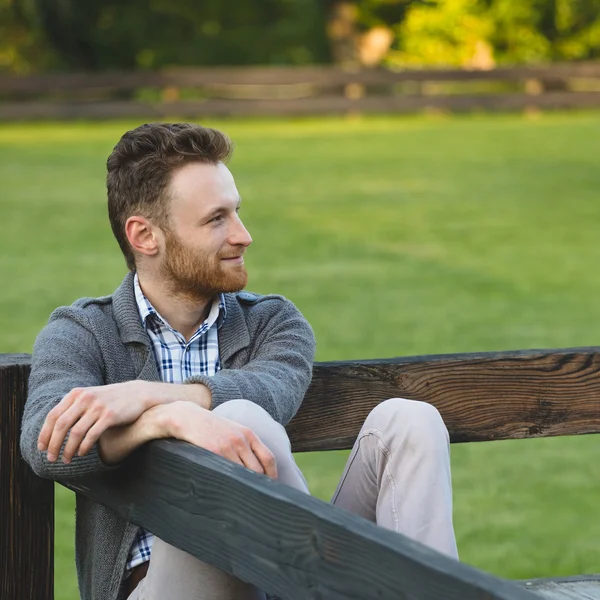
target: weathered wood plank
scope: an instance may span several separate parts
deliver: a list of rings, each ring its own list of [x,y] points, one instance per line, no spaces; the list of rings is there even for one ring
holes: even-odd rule
[[[38,94],[50,91],[73,92],[83,89],[96,89],[120,91],[134,90],[145,87],[151,88],[178,87],[200,87],[211,84],[234,85],[315,85],[323,88],[343,86],[349,83],[358,83],[364,85],[382,85],[414,81],[520,81],[528,79],[565,79],[577,77],[600,77],[600,65],[596,62],[570,63],[530,66],[502,67],[489,70],[440,69],[409,69],[397,71],[386,69],[345,69],[333,66],[283,67],[180,68],[154,72],[147,71],[94,73],[60,73],[23,76],[0,76],[0,94]]]
[[[430,402],[440,410],[454,442],[524,438],[600,432],[600,348],[578,348],[558,350],[538,350],[492,353],[408,357],[380,360],[315,364],[312,383],[300,411],[287,428],[295,451],[350,448],[366,416],[381,401],[391,397],[403,397]]]
[[[380,402],[391,397],[403,397],[431,402],[440,410],[454,442],[540,437],[600,432],[600,347],[552,350],[536,350],[488,353],[419,356],[363,361],[346,361],[315,364],[312,382],[300,410],[287,428],[295,451],[338,449],[351,447],[366,416]],[[4,364],[12,360],[11,355],[3,357]]]
[[[154,441],[141,450],[117,472],[71,482],[69,487],[108,506],[130,521],[143,525],[166,541],[285,600],[378,600],[390,598],[419,600],[534,600],[534,596],[516,584],[489,575],[441,555],[415,542],[277,482],[256,474],[209,452],[179,441]]]
[[[533,592],[547,600],[596,600],[600,599],[600,575],[579,575],[570,577],[537,579],[520,582],[525,588]]]
[[[54,484],[50,481],[39,479],[20,458],[19,442],[21,418],[25,401],[29,371],[29,357],[25,355],[0,355],[0,513],[2,520],[0,544],[0,599],[5,600],[17,600],[30,599],[53,600],[53,570]]]

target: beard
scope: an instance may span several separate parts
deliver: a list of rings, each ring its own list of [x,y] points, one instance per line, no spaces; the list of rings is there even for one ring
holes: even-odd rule
[[[221,259],[228,256],[242,254],[245,248],[241,246],[232,246],[228,253],[222,252],[215,254],[187,247],[182,241],[172,230],[164,229],[166,250],[165,259],[161,268],[162,274],[168,281],[174,293],[180,294],[195,300],[201,300],[223,293],[240,291],[246,286],[248,278],[244,265],[223,263]]]

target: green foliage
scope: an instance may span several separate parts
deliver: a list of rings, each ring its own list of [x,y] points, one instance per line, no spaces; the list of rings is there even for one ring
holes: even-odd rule
[[[392,51],[388,58],[388,63],[404,65],[408,64],[445,65],[465,65],[475,56],[478,47],[484,40],[488,39],[493,28],[493,24],[478,0],[438,0],[434,3],[411,8],[406,17],[396,28],[399,44],[397,49]]]
[[[22,74],[37,69],[51,67],[53,57],[47,45],[42,38],[42,32],[36,20],[34,9],[30,0],[0,0],[0,72],[5,71]]]
[[[600,56],[600,0],[534,0],[527,2],[516,0],[487,0],[489,15],[494,24],[494,30],[490,38],[500,62],[522,62],[581,59],[590,59]]]
[[[427,5],[429,0],[359,0],[356,4],[358,9],[357,14],[357,18],[359,25],[366,29],[378,26],[383,26],[392,27],[402,22],[411,8]]]
[[[600,56],[600,0],[262,0],[237,0],[234,6],[221,0],[128,0],[96,0],[88,2],[75,0],[0,0],[0,70],[22,73],[53,68],[95,70],[143,68],[154,69],[168,66],[324,63],[331,61],[333,40],[328,39],[329,23],[335,8],[344,4],[352,15],[348,43],[355,43],[354,36],[375,27],[385,26],[395,33],[395,41],[386,60],[390,65],[447,65],[490,66],[494,63],[519,63],[593,59]]]
[[[495,61],[502,63],[520,63],[569,60],[590,59],[600,56],[600,0],[533,0],[525,2],[521,0],[434,0],[427,6],[412,6],[403,21],[396,25],[397,36],[397,47],[390,53],[389,60],[392,64],[432,64],[467,65],[477,61],[478,56],[488,48]]]
[[[488,12],[494,20],[494,29],[491,38],[498,59],[510,62],[539,62],[547,59],[551,52],[551,42],[547,35],[540,27],[539,21],[543,21],[541,13],[545,7],[538,2],[519,2],[512,0],[493,0],[489,3]]]
[[[134,0],[125,3],[118,0],[83,2],[76,0],[37,0],[37,6],[49,39],[67,67],[104,70],[115,68],[157,68],[169,65],[256,64],[297,64],[322,61],[328,57],[322,14],[315,0],[237,0],[233,9],[230,4],[217,0],[199,3],[193,0]]]

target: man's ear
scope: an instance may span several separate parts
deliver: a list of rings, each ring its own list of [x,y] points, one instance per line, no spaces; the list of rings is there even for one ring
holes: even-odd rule
[[[154,256],[160,251],[160,230],[147,219],[140,216],[132,216],[127,219],[125,226],[125,232],[128,240],[134,252],[147,256]]]

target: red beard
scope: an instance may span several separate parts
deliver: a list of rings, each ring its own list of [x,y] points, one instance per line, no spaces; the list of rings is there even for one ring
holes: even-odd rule
[[[228,252],[216,256],[188,249],[177,235],[166,228],[165,233],[166,252],[165,260],[162,266],[163,275],[168,279],[175,293],[180,293],[195,299],[205,299],[220,293],[233,292],[239,291],[246,286],[248,278],[247,272],[243,264],[229,264],[221,262],[223,258],[241,255],[245,251],[245,246],[235,246],[230,248]]]

